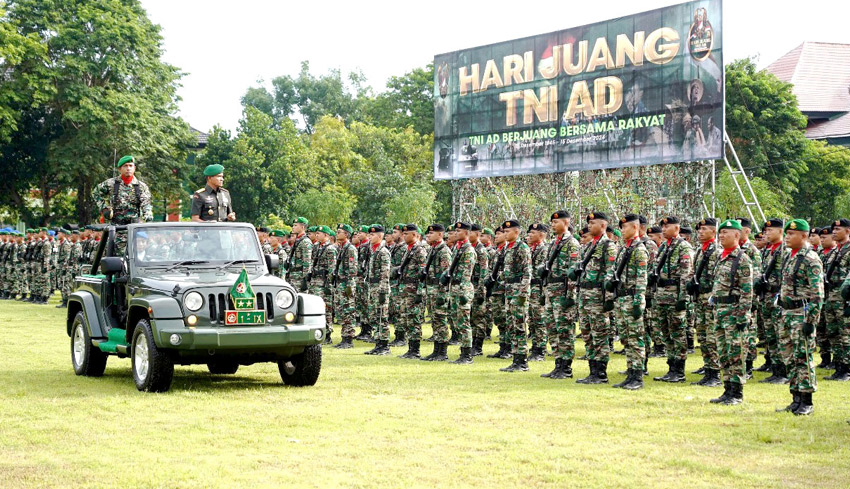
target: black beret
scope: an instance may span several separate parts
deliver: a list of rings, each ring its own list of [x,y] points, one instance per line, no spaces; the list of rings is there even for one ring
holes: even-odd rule
[[[640,216],[636,214],[627,214],[621,218],[619,222],[619,227],[629,222],[638,221],[640,224]]]
[[[614,229],[609,223],[606,227],[606,233],[613,233],[614,231]]]
[[[850,219],[845,218],[841,218],[836,220],[833,222],[833,230],[834,228],[835,227],[850,227]]]
[[[442,225],[437,223],[438,224],[433,224],[427,227],[426,233],[431,232],[444,232],[446,228]]]
[[[701,220],[697,223],[697,227],[707,226],[711,227],[715,227],[717,226],[717,222],[716,218],[708,217]]]
[[[564,210],[560,210],[555,212],[551,215],[550,220],[560,219],[565,218],[569,218],[570,216],[569,212]]]
[[[751,228],[751,221],[747,218],[743,217],[736,218],[736,220],[740,223],[742,227],[747,228]]]
[[[264,233],[269,233],[270,231],[271,230],[267,227],[262,227],[258,228],[258,231]]]
[[[419,230],[418,226],[415,224],[410,223],[412,224],[407,224],[403,225],[401,230],[404,232],[413,231],[414,231],[418,232]]]
[[[470,230],[474,232],[478,232],[482,231],[482,228],[480,224],[476,224],[474,222],[471,226]]]
[[[648,224],[648,218],[642,215],[638,215],[639,224],[644,225]]]
[[[546,232],[550,231],[548,225],[540,223],[535,223],[531,225],[530,225],[527,232],[536,231]]]
[[[692,229],[689,227],[682,227],[680,231],[682,233],[680,234],[691,235],[692,233]]]
[[[828,227],[817,228],[813,229],[812,232],[821,235],[831,235],[832,231],[831,226],[826,226]]]
[[[514,220],[506,220],[502,225],[503,230],[505,230],[515,228],[519,228],[521,227],[518,221]]]
[[[454,224],[453,229],[456,230],[470,230],[472,226],[468,223],[462,222],[463,221],[459,221]]]
[[[586,226],[581,229],[580,234],[583,235],[589,233],[589,228]]]
[[[662,232],[660,227],[658,226],[652,226],[647,230],[647,234],[659,234]]]
[[[674,216],[670,216],[663,218],[660,222],[660,224],[664,225],[665,224],[680,224],[680,221],[678,217]]]
[[[776,227],[782,229],[784,226],[784,221],[781,219],[776,218],[772,218],[767,220],[764,224],[763,228]],[[848,221],[848,226],[850,226],[850,221]]]
[[[607,221],[609,221],[609,220],[608,216],[604,213],[602,212],[598,212],[594,211],[594,212],[589,213],[586,218],[587,223],[588,222],[595,219],[599,219]]]
[[[369,227],[369,233],[381,233],[385,232],[385,230],[383,226],[379,224],[376,224]]]

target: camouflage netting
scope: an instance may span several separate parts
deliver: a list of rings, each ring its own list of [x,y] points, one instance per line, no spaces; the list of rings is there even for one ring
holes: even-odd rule
[[[652,223],[668,215],[677,215],[689,224],[699,220],[706,215],[704,201],[711,209],[711,162],[688,163],[626,168],[610,170],[474,179],[453,182],[454,190],[453,215],[458,218],[492,226],[509,217],[517,218],[521,223],[545,222],[554,210],[565,209],[575,216],[595,210],[611,213],[618,218],[629,212],[636,212],[646,215]]]

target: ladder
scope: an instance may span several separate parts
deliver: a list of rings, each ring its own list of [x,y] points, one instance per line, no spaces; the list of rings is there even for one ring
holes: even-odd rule
[[[724,129],[724,138],[725,146],[733,156],[736,165],[733,167],[728,158],[725,150],[724,152],[723,159],[748,213],[754,229],[760,232],[760,224],[766,220],[765,215],[759,202],[754,192],[749,179],[744,171],[734,147]],[[744,187],[740,184],[739,177],[744,181]]]
[[[603,179],[602,186],[602,190],[608,204],[609,209],[611,213],[611,217],[616,224],[617,218],[617,214],[615,206],[610,194],[609,193],[609,189],[610,183],[608,179],[608,175],[605,169],[601,169],[601,174]],[[610,192],[613,193],[613,189],[610,189]]]

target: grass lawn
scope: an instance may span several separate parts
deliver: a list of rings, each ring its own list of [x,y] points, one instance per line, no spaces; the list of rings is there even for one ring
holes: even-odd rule
[[[48,307],[0,301],[0,488],[37,487],[150,487],[154,488],[245,487],[490,487],[494,488],[575,487],[757,487],[847,487],[850,470],[850,383],[819,382],[814,415],[806,418],[773,411],[791,401],[787,387],[750,382],[744,389],[745,404],[736,407],[716,406],[707,402],[722,389],[649,382],[638,392],[539,378],[552,368],[552,361],[532,363],[530,372],[509,374],[497,371],[509,361],[477,358],[470,367],[395,359],[407,349],[394,349],[394,357],[371,357],[361,353],[372,346],[359,342],[354,350],[325,349],[321,377],[314,388],[283,387],[275,364],[244,366],[234,376],[211,376],[204,367],[177,367],[171,392],[147,395],[134,389],[129,360],[110,357],[104,378],[75,377],[72,368],[63,310],[53,308],[56,296]],[[615,356],[608,370],[613,384],[624,378],[616,372],[625,368],[624,356]],[[666,372],[664,359],[650,360],[650,376]],[[576,376],[587,375],[587,362],[575,362]],[[693,354],[686,368],[693,371],[701,361]],[[484,353],[493,353],[498,345],[487,342]],[[450,359],[458,357],[458,347],[449,348]],[[423,342],[423,353],[430,353],[433,344]]]

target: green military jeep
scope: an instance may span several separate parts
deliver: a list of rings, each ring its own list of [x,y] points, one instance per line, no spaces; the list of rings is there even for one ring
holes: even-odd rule
[[[71,340],[71,359],[76,375],[102,376],[109,355],[131,358],[134,381],[139,391],[166,392],[172,383],[174,365],[206,364],[211,374],[234,374],[240,366],[261,362],[277,362],[283,383],[294,386],[315,385],[321,366],[321,345],[325,332],[325,305],[321,297],[299,293],[285,281],[269,273],[280,265],[276,255],[263,255],[255,229],[246,223],[147,223],[107,227],[96,253],[91,270],[75,278],[75,286],[68,303],[67,332]],[[126,253],[116,257],[116,235],[126,233]]]

